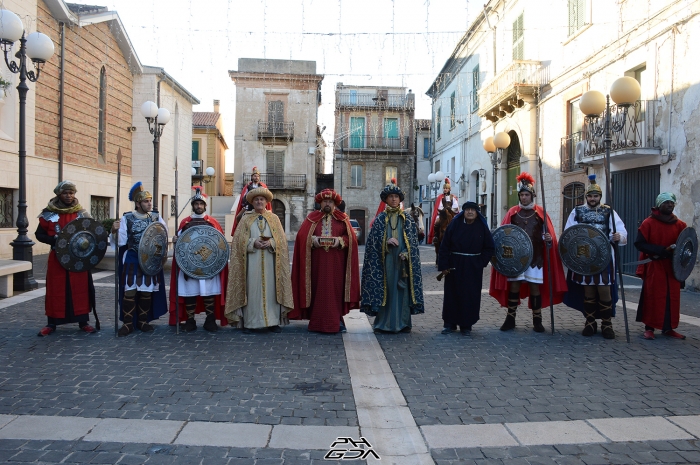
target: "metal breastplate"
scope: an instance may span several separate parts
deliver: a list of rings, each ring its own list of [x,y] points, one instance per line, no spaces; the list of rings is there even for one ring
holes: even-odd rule
[[[41,218],[50,223],[54,223],[54,229],[57,234],[62,230],[58,223],[60,218],[59,213],[48,210],[43,210],[39,216]],[[85,209],[80,209],[77,213],[76,219],[83,218],[92,218]]]
[[[601,206],[591,210],[587,205],[582,205],[575,208],[575,220],[580,224],[587,224],[598,229],[607,236],[609,236],[610,230],[609,223],[610,225],[610,217],[611,211],[609,207],[605,206]]]
[[[127,242],[128,249],[138,252],[138,248],[144,231],[150,224],[158,220],[153,218],[153,215],[149,214],[146,218],[139,218],[130,212],[123,216],[127,223],[127,233],[128,237]]]
[[[521,210],[520,213],[524,216],[521,216],[517,213],[511,217],[511,223],[523,229],[531,239],[533,247],[533,259],[530,266],[540,268],[543,266],[543,241],[542,237],[543,231],[543,223],[534,210]]]

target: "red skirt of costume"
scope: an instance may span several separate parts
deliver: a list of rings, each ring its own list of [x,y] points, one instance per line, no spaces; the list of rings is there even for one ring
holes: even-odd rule
[[[173,255],[171,274],[169,293],[169,325],[173,327],[178,319],[177,311],[179,314],[179,318],[180,322],[186,322],[187,318],[187,314],[185,310],[185,297],[177,297],[177,279],[180,269]],[[228,321],[224,316],[226,292],[228,280],[228,264],[219,274],[221,282],[221,294],[216,296],[214,309],[215,319],[219,320],[221,326],[228,326]],[[217,220],[206,214],[204,219],[223,234],[223,230]],[[197,296],[197,304],[195,314],[205,312],[204,302],[202,296]],[[192,217],[187,217],[181,221],[178,231],[181,231],[185,225],[191,221]]]
[[[295,309],[287,316],[291,319],[309,319],[308,330],[329,333],[337,333],[340,329],[341,318],[348,313],[351,308],[359,308],[359,269],[357,255],[357,242],[355,234],[347,221],[347,216],[336,210],[334,218],[342,215],[346,220],[333,219],[331,223],[331,236],[343,238],[346,248],[329,248],[326,252],[324,248],[307,248],[308,235],[322,236],[321,212],[313,212],[310,217],[320,216],[312,233],[311,223],[307,218],[300,229],[295,245],[292,273],[292,282],[294,294]],[[310,266],[310,305],[306,308],[303,302],[306,297],[306,272],[307,262]],[[352,251],[350,258],[353,262],[351,276],[345,276],[350,246]],[[350,286],[351,302],[345,302],[345,286]],[[307,254],[310,250],[310,258]]]
[[[552,278],[552,298],[551,305],[555,305],[561,303],[567,291],[567,286],[562,264],[558,249],[558,244],[554,228],[548,215],[546,219],[547,232],[552,236],[552,243],[551,247],[545,247],[542,249],[548,252]],[[502,307],[507,307],[508,304],[509,282],[505,276],[492,268],[490,282],[489,294],[497,300]],[[540,291],[542,300],[541,304],[542,308],[550,307],[549,291],[550,287],[548,270],[546,256],[543,262],[543,284],[540,285]],[[507,213],[500,225],[511,224],[511,217],[521,210],[520,206],[514,206]],[[520,300],[529,297],[530,293],[529,285],[520,285]],[[544,219],[544,212],[540,206],[535,206],[536,212],[541,219]],[[531,307],[529,300],[528,307]]]
[[[60,265],[55,251],[51,250],[49,254],[46,281],[45,313],[49,318],[64,319],[68,318],[66,310],[68,298],[66,280],[69,279],[70,291],[70,298],[72,302],[73,316],[87,315],[91,311],[89,288],[90,271],[80,272],[69,272]],[[55,223],[47,221],[43,218],[39,218],[40,227],[44,229],[50,237],[56,236]],[[78,213],[59,214],[58,224],[61,229],[71,221],[78,217]]]
[[[664,325],[664,319],[668,301],[670,308],[671,329],[678,328],[680,313],[680,298],[681,282],[675,279],[672,268],[671,259],[660,259],[638,266],[635,274],[643,280],[643,284],[640,301],[638,306],[637,321],[641,321],[646,325],[661,330]],[[666,247],[675,244],[680,234],[687,226],[685,222],[678,220],[673,223],[665,223],[654,218],[650,217],[643,221],[639,228],[639,232],[643,235],[648,243]],[[640,261],[649,257],[646,253],[640,253]]]

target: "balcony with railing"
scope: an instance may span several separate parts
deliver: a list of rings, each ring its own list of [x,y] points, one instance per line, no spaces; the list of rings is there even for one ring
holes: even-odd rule
[[[510,66],[502,71],[494,78],[488,82],[478,91],[479,103],[479,116],[495,121],[504,117],[516,109],[522,107],[525,102],[532,102],[541,87],[549,82],[549,67],[543,67],[540,61],[514,60]]]
[[[391,94],[385,95],[380,95],[376,93],[339,93],[336,103],[336,108],[346,107],[355,108],[360,107],[374,109],[391,109],[412,110],[415,103],[414,99],[410,98],[406,95],[395,95]]]
[[[338,143],[336,146],[347,152],[356,151],[373,151],[396,152],[407,152],[409,149],[409,137],[391,137],[369,136],[349,136]]]
[[[306,174],[295,174],[273,173],[260,173],[260,181],[266,185],[269,190],[306,190]],[[248,184],[251,180],[252,173],[243,173],[243,180],[244,184]]]
[[[658,102],[654,100],[640,100],[626,110],[615,105],[611,105],[611,133],[612,137],[611,148],[611,159],[616,160],[632,159],[647,156],[660,156],[660,149],[655,140],[655,128],[654,121],[659,110]],[[561,140],[561,172],[567,172],[574,170],[578,164],[602,164],[605,160],[604,127],[604,114],[597,118],[585,118],[582,131],[568,135]]]
[[[258,121],[257,128],[258,140],[267,139],[279,139],[294,140],[294,122],[280,122]]]

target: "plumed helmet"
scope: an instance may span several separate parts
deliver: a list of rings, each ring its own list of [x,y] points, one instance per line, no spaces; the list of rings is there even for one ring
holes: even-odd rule
[[[196,201],[201,201],[205,203],[206,206],[208,197],[203,191],[203,187],[201,186],[192,186],[192,188],[195,192],[194,196],[190,199],[190,203],[192,204]]]
[[[589,180],[589,185],[586,191],[586,195],[591,194],[598,194],[602,196],[602,191],[601,187],[597,184],[596,179],[596,174],[592,174],[588,176]]]
[[[147,199],[152,199],[152,194],[146,190],[143,186],[141,181],[137,181],[132,187],[129,192],[128,199],[134,202],[137,203]]]
[[[443,188],[444,189],[446,188],[451,190],[450,180],[447,176],[444,181]]]
[[[256,174],[260,175],[261,174],[257,166],[254,166],[252,169],[252,174]]]
[[[525,191],[531,193],[532,197],[536,197],[536,193],[534,185],[535,181],[531,174],[526,172],[522,172],[521,174],[516,177],[518,184],[518,193]]]
[[[400,201],[403,201],[405,197],[405,193],[397,186],[396,182],[396,178],[392,178],[391,183],[386,186],[380,193],[380,197],[382,201],[386,202],[387,197],[391,194],[398,194]]]

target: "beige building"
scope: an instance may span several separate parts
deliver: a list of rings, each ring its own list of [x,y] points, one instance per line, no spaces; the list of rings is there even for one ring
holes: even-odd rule
[[[192,166],[197,172],[192,177],[193,184],[203,185],[207,196],[221,196],[226,195],[225,158],[228,146],[224,137],[223,124],[223,118],[219,112],[219,100],[214,100],[214,112],[194,112],[192,118]],[[214,168],[215,172],[212,176],[207,175],[206,171],[209,167]]]
[[[380,203],[380,191],[394,178],[407,195],[406,201],[410,202],[413,196],[415,151],[415,95],[404,87],[382,87],[346,85],[338,83],[335,90],[334,186],[346,202],[346,214],[358,221],[363,231],[367,231]],[[361,242],[365,241],[366,233],[361,235]]]
[[[322,154],[318,147],[317,111],[321,101],[320,87],[324,76],[316,73],[316,63],[311,61],[257,59],[241,58],[238,62],[238,71],[228,71],[236,86],[236,108],[234,154],[234,178],[233,195],[238,197],[244,185],[248,183],[254,166],[260,170],[262,180],[274,194],[273,211],[279,216],[288,237],[293,238],[307,214],[313,210],[318,160]]]
[[[613,82],[621,76],[631,76],[641,84],[641,98],[624,115],[620,108],[613,107],[613,119],[622,130],[614,133],[610,160],[614,206],[623,219],[629,232],[630,244],[621,248],[623,262],[635,261],[638,254],[632,244],[639,224],[647,215],[658,192],[673,191],[680,197],[675,211],[686,223],[697,228],[700,210],[700,165],[697,161],[700,90],[700,80],[692,66],[681,65],[685,57],[697,55],[697,37],[700,32],[700,3],[688,0],[662,1],[631,0],[618,5],[600,0],[575,0],[564,2],[491,0],[466,32],[427,93],[433,98],[433,128],[435,149],[431,159],[432,167],[453,172],[462,195],[485,204],[493,226],[499,222],[508,207],[517,203],[516,175],[524,170],[536,174],[537,158],[542,158],[546,205],[559,234],[572,207],[582,202],[588,174],[596,174],[600,185],[605,187],[604,146],[595,126],[587,122],[577,106],[581,95],[590,89],[608,93]],[[510,135],[511,144],[491,157],[483,149],[483,140],[502,131]],[[686,283],[691,288],[700,289],[700,272],[696,270]],[[548,11],[548,21],[540,21],[543,10]],[[634,267],[622,271],[632,274]]]

